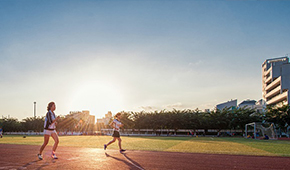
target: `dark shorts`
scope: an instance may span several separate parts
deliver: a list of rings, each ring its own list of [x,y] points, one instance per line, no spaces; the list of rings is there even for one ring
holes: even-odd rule
[[[114,131],[112,137],[120,137],[120,135],[118,131]]]

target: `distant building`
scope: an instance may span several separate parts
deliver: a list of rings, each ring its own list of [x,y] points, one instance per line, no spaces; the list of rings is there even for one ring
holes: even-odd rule
[[[247,99],[249,100],[245,100],[238,105],[239,108],[244,108],[253,109],[255,110],[259,113],[265,112],[266,106],[266,102],[262,99],[258,100],[260,101],[251,100]]]
[[[109,112],[106,114],[105,113],[105,117],[101,119],[97,119],[97,123],[103,123],[104,125],[108,125],[111,119],[112,119],[112,115],[111,111],[107,111]]]
[[[87,124],[95,124],[95,117],[94,115],[90,115],[90,112],[86,110],[82,111],[71,111],[70,114],[69,114],[65,117],[69,117],[74,118],[74,119],[79,121],[82,120],[82,122],[83,122]]]
[[[243,101],[237,106],[237,99],[236,99],[234,100],[233,100],[216,105],[216,109],[222,110],[223,109],[227,107],[228,108],[230,108],[230,110],[236,109],[237,107],[240,108],[244,108],[253,109],[257,111],[258,113],[262,113],[265,112],[266,107],[266,103],[263,99],[257,100],[259,101],[253,100],[248,99]]]
[[[230,110],[236,109],[237,107],[237,99],[229,101],[216,105],[216,109],[221,110],[225,108],[230,108]]]
[[[287,57],[279,57],[281,58],[266,59],[262,65],[262,86],[263,98],[266,102],[267,106],[268,105],[280,106],[284,104],[289,104],[290,100],[289,100],[290,78],[290,67],[289,58]]]
[[[265,100],[261,99],[260,100],[256,102],[255,107],[256,111],[259,113],[264,113],[266,109],[266,104]]]
[[[255,109],[256,103],[256,101],[255,100],[251,100],[247,99],[249,100],[245,100],[238,105],[239,108],[244,108]]]
[[[210,109],[205,109],[204,112],[206,113],[210,113]]]
[[[95,116],[89,114],[91,113],[87,110],[82,110],[84,111],[70,111],[70,113],[65,117],[71,119],[68,123],[73,125],[74,127],[74,129],[69,129],[76,132],[81,132],[81,134],[94,134],[95,128]]]

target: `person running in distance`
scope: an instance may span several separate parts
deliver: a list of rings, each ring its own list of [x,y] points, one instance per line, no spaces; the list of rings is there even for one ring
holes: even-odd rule
[[[114,139],[109,142],[110,143],[104,144],[104,149],[105,151],[108,146],[116,141],[116,139],[118,139],[118,143],[120,151],[120,153],[122,153],[127,150],[122,149],[121,145],[121,141],[122,141],[120,137],[120,133],[119,132],[121,127],[123,127],[123,125],[120,121],[121,117],[121,113],[117,113],[114,117],[114,119],[110,124],[111,128],[112,126],[114,131],[112,136],[113,138]]]
[[[3,136],[2,135],[3,131],[2,127],[0,127],[0,133],[1,139]]]
[[[43,151],[47,144],[48,144],[50,136],[54,139],[54,143],[55,142],[53,146],[52,153],[51,157],[54,159],[58,159],[58,158],[55,153],[56,150],[59,142],[59,139],[55,129],[56,129],[56,121],[61,117],[56,117],[54,111],[56,110],[56,106],[54,102],[50,102],[47,107],[47,111],[48,111],[45,118],[44,127],[44,142],[40,149],[38,156],[38,157],[41,161],[43,159],[42,154]]]

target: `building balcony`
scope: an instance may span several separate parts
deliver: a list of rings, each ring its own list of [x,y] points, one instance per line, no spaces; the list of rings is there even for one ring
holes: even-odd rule
[[[283,92],[283,93],[276,96],[266,102],[268,106],[269,105],[273,105],[283,101],[287,100],[288,95],[288,91],[287,91]]]
[[[269,74],[272,70],[272,67],[271,67],[266,71],[264,73],[265,76]]]
[[[272,80],[272,76],[268,76],[270,77],[266,78],[265,83],[267,84],[271,82]]]
[[[282,83],[280,83],[281,81],[281,76],[277,78],[266,87],[265,90],[268,91],[272,89],[273,89],[280,84]]]
[[[270,98],[274,96],[279,94],[281,91],[281,86],[280,85],[278,86],[274,89],[269,92],[265,95],[266,98]]]

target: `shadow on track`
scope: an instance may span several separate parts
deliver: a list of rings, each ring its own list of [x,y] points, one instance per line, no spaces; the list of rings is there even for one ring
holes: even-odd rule
[[[133,161],[124,154],[123,155],[128,161],[122,159],[112,156],[105,152],[106,157],[109,157],[121,162],[125,163],[126,165],[130,167],[130,170],[140,169],[140,168],[143,170],[142,166],[141,168],[140,166],[140,165]]]
[[[30,162],[29,162],[21,167],[17,168],[20,169],[27,169],[29,166],[34,164],[42,160],[35,160]]]
[[[139,169],[144,170],[142,166],[141,168],[141,165],[134,161],[130,158],[128,157],[126,153],[123,153],[123,156],[132,164]]]
[[[36,170],[39,170],[47,166],[51,165],[52,162],[53,163],[55,163],[57,161],[53,159],[51,161],[51,164],[50,162],[48,161],[47,161],[40,166],[41,167],[36,168]]]
[[[19,170],[26,169],[30,169],[31,167],[30,166],[34,165],[34,164],[39,162],[39,163],[44,160],[35,160],[30,162],[29,162],[26,164],[16,169]],[[51,161],[50,163],[49,161],[43,162],[44,163],[35,169],[39,170],[45,167],[50,165],[51,163],[55,163],[56,161],[55,160],[51,160]]]

